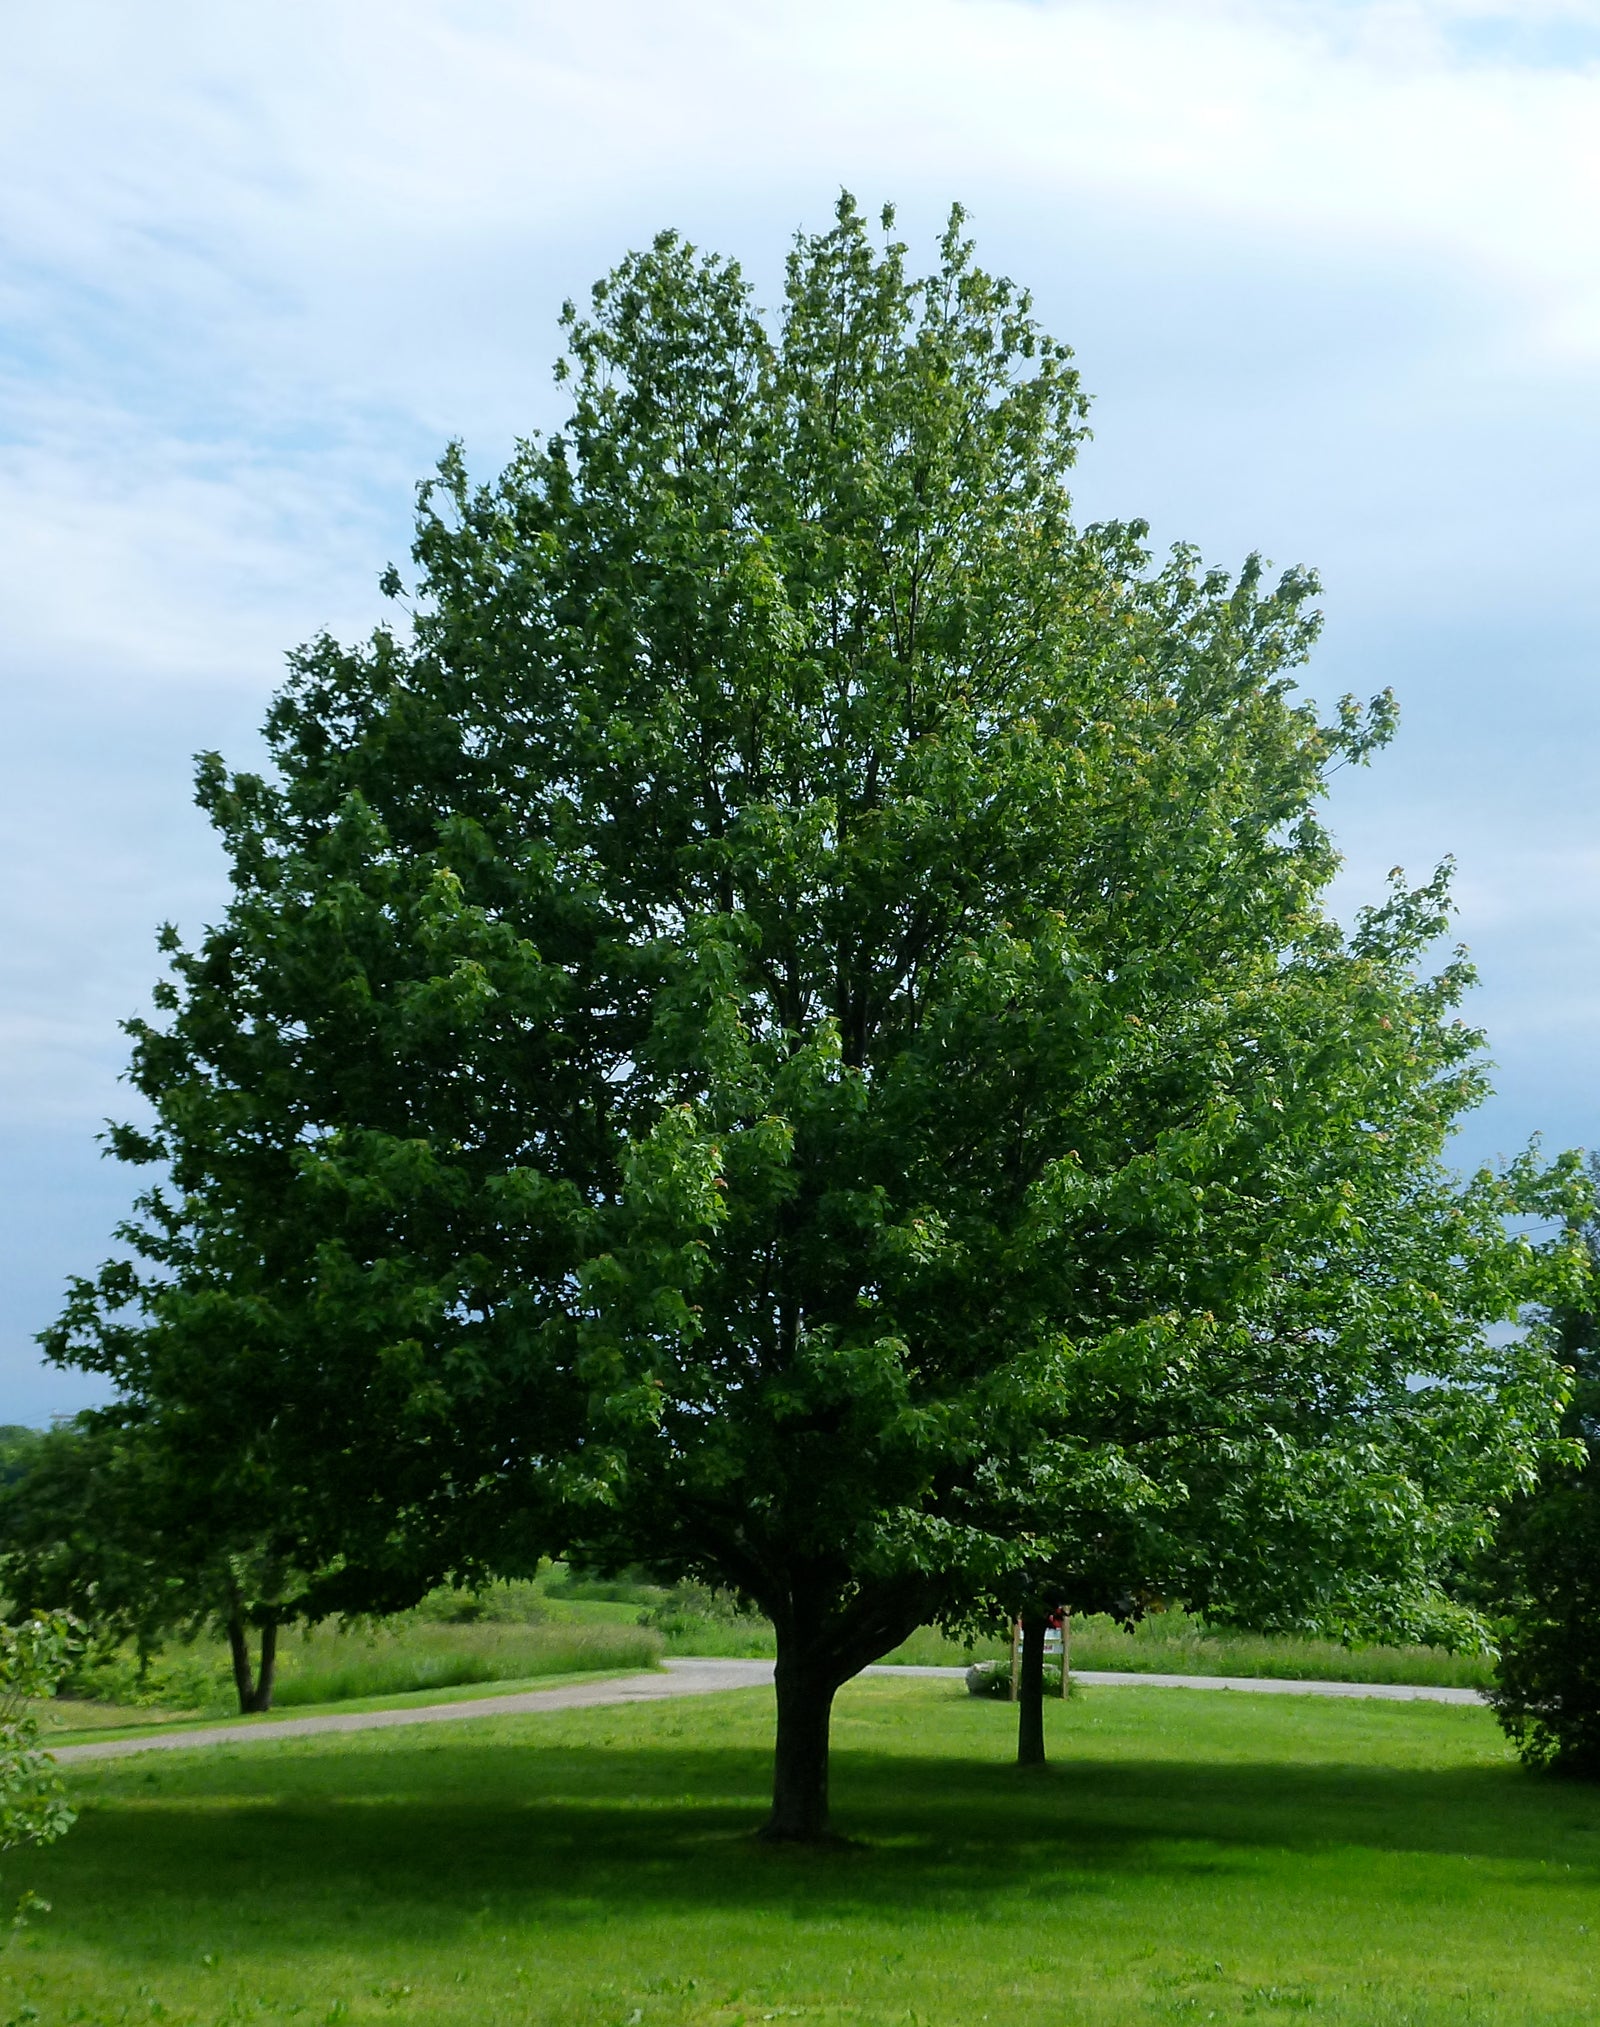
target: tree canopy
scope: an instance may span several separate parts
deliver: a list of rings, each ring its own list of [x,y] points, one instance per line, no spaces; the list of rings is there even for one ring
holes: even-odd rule
[[[169,932],[160,1018],[136,1026],[133,1077],[156,1117],[116,1151],[170,1167],[129,1232],[135,1257],[78,1287],[54,1351],[109,1372],[149,1414],[246,1430],[276,1513],[307,1554],[401,1594],[443,1573],[516,1572],[553,1547],[734,1587],[778,1628],[777,1835],[825,1832],[827,1716],[836,1687],[930,1616],[954,1620],[1047,1578],[1076,1603],[1144,1586],[1261,1623],[1446,1634],[1463,1623],[1441,1580],[1548,1443],[1562,1382],[1544,1349],[1490,1340],[1550,1266],[1503,1220],[1566,1201],[1571,1168],[1455,1180],[1441,1160],[1452,1121],[1483,1092],[1478,1038],[1457,1016],[1466,965],[1420,968],[1448,913],[1443,878],[1393,890],[1344,935],[1324,901],[1338,860],[1317,811],[1328,777],[1389,737],[1390,699],[1321,716],[1293,688],[1316,631],[1311,577],[1152,558],[1141,523],[1076,525],[1067,488],[1086,413],[1075,369],[1018,290],[980,269],[956,213],[927,277],[844,199],[832,229],[796,242],[778,316],[764,320],[739,269],[665,234],[566,312],[571,422],[477,487],[454,449],[421,492],[407,617],[353,648],[320,638],[299,653],[269,716],[270,774],[202,762],[199,792],[232,864],[234,900],[194,951]]]
[[[67,1609],[106,1646],[129,1640],[146,1656],[171,1632],[189,1636],[210,1625],[228,1638],[241,1712],[271,1708],[278,1629],[286,1622],[329,1610],[327,1589],[346,1610],[358,1604],[352,1570],[308,1567],[256,1459],[253,1430],[238,1427],[219,1445],[222,1416],[212,1413],[209,1442],[194,1441],[183,1397],[155,1390],[151,1397],[90,1411],[31,1438],[14,1473],[0,1482],[0,1581],[14,1617]]]
[[[1549,1460],[1539,1483],[1511,1503],[1483,1568],[1488,1603],[1497,1616],[1500,1658],[1493,1698],[1500,1721],[1526,1762],[1592,1778],[1600,1774],[1600,1213],[1593,1199],[1573,1221],[1573,1236],[1582,1248],[1583,1279],[1542,1311],[1537,1328],[1553,1357],[1572,1375],[1573,1384],[1562,1426],[1569,1447]],[[1590,1179],[1600,1187],[1600,1156],[1590,1156]]]

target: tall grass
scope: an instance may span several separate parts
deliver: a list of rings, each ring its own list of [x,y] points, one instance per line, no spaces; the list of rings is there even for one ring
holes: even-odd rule
[[[488,1616],[454,1619],[420,1610],[369,1626],[289,1628],[281,1635],[274,1702],[279,1707],[298,1707],[496,1682],[534,1680],[577,1672],[654,1667],[666,1644],[658,1632],[635,1623],[587,1623],[564,1615],[558,1620]],[[170,1715],[219,1715],[237,1709],[228,1652],[219,1640],[201,1639],[171,1646],[140,1667],[136,1657],[126,1652],[103,1658],[74,1682],[72,1699],[57,1701],[52,1714],[72,1724],[71,1703],[90,1698],[96,1704]]]
[[[1331,1680],[1484,1688],[1493,1681],[1493,1657],[1422,1646],[1345,1645],[1329,1640],[1238,1633],[1211,1627],[1199,1616],[1177,1609],[1152,1613],[1129,1628],[1101,1614],[1073,1619],[1070,1663],[1088,1671],[1255,1676],[1274,1679]],[[637,1607],[640,1619],[663,1634],[668,1654],[716,1657],[773,1657],[774,1631],[766,1619],[738,1611],[726,1595],[685,1583],[670,1591],[625,1579],[581,1580],[557,1565],[535,1586],[548,1610],[582,1618],[605,1616],[620,1621]],[[927,1626],[884,1659],[892,1665],[963,1665],[974,1659],[1007,1657],[1010,1649],[1004,1637],[972,1642],[954,1640]]]
[[[1251,1635],[1209,1628],[1203,1618],[1178,1610],[1150,1614],[1129,1629],[1100,1614],[1073,1618],[1069,1659],[1074,1670],[1256,1677],[1291,1680],[1331,1680],[1483,1688],[1493,1681],[1493,1658],[1483,1654],[1455,1654],[1435,1647],[1370,1645],[1346,1647],[1336,1642],[1293,1636]],[[955,1665],[972,1659],[1005,1658],[1010,1649],[1003,1637],[974,1643],[953,1641],[934,1628],[923,1628],[885,1659],[891,1663],[914,1665]]]
[[[281,1639],[276,1704],[288,1708],[491,1683],[543,1679],[568,1673],[656,1666],[662,1655],[771,1658],[776,1646],[770,1622],[739,1610],[725,1596],[683,1584],[670,1591],[644,1584],[572,1582],[557,1580],[493,1585],[475,1593],[436,1591],[415,1610],[369,1626],[290,1628]],[[1078,1617],[1072,1626],[1071,1665],[1079,1670],[1405,1683],[1484,1688],[1494,1679],[1492,1659],[1423,1647],[1344,1647],[1330,1641],[1239,1634],[1210,1628],[1199,1617],[1172,1609],[1125,1628],[1104,1617]],[[236,1707],[228,1655],[220,1640],[174,1643],[141,1666],[129,1651],[102,1658],[73,1684],[72,1695],[106,1708],[147,1710],[154,1716],[226,1713]],[[890,1664],[955,1665],[1009,1654],[1004,1637],[965,1643],[925,1627],[885,1658]],[[64,1698],[51,1708],[55,1721],[76,1725],[93,1714],[79,1702],[79,1717]]]
[[[1211,1628],[1199,1616],[1175,1609],[1150,1614],[1129,1628],[1101,1614],[1073,1619],[1070,1664],[1088,1671],[1255,1676],[1275,1679],[1332,1680],[1485,1688],[1493,1681],[1493,1657],[1422,1646],[1349,1645],[1297,1636],[1252,1635]],[[771,1658],[775,1653],[774,1629],[764,1618],[733,1612],[724,1599],[685,1585],[666,1595],[639,1586],[640,1617],[663,1635],[668,1655]],[[1007,1657],[1007,1639],[955,1641],[934,1628],[925,1626],[884,1660],[891,1665],[964,1665],[974,1659]],[[606,1587],[604,1598],[558,1604],[562,1590],[550,1591],[551,1607],[577,1617],[604,1614],[620,1619],[630,1611],[621,1582]]]
[[[520,1681],[583,1671],[654,1667],[664,1647],[660,1635],[640,1626],[489,1623],[380,1627],[368,1633],[316,1628],[285,1643],[276,1700],[284,1708],[485,1683]]]

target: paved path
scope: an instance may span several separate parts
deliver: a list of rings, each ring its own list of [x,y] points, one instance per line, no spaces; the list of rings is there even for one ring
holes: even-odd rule
[[[1073,1679],[1086,1685],[1127,1685],[1411,1701],[1477,1705],[1485,1701],[1481,1692],[1470,1688],[1443,1686],[1263,1678],[1121,1673],[1073,1670]]]
[[[116,1757],[153,1750],[261,1742],[274,1739],[638,1702],[731,1689],[771,1681],[773,1663],[718,1660],[672,1660],[665,1671],[437,1704],[291,1718],[266,1718],[254,1723],[233,1723],[149,1733],[135,1737],[51,1748],[57,1762]]]
[[[1137,1672],[1116,1672],[1073,1669],[1072,1681],[1087,1686],[1127,1686],[1217,1690],[1471,1704],[1483,1703],[1483,1693],[1470,1688],[1255,1677],[1196,1676]],[[865,1669],[866,1674],[962,1677],[966,1671],[960,1668],[881,1665]]]
[[[643,1702],[771,1684],[774,1664],[768,1660],[674,1658],[665,1662],[665,1671],[448,1703],[237,1723],[149,1733],[137,1737],[56,1747],[52,1755],[60,1762],[110,1758],[152,1751],[266,1742],[274,1739]],[[1412,1685],[1104,1672],[1074,1670],[1074,1680],[1088,1686],[1160,1687],[1476,1704],[1484,1700],[1476,1690]],[[870,1675],[961,1679],[962,1668],[880,1665],[863,1671]]]

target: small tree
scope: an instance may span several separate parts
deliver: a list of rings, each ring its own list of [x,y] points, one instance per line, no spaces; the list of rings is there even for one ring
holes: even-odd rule
[[[1573,1229],[1587,1273],[1580,1289],[1544,1311],[1541,1330],[1552,1354],[1572,1374],[1572,1393],[1563,1422],[1568,1452],[1549,1466],[1536,1489],[1512,1504],[1487,1564],[1489,1605],[1500,1614],[1500,1660],[1491,1700],[1501,1723],[1527,1762],[1590,1777],[1600,1776],[1600,1217],[1592,1202]],[[1591,1178],[1600,1186],[1600,1157],[1591,1157]]]
[[[1092,1569],[1102,1531],[1138,1537],[1140,1564],[1263,1615],[1433,1623],[1441,1558],[1538,1459],[1559,1383],[1544,1354],[1484,1337],[1526,1294],[1529,1254],[1505,1237],[1504,1210],[1561,1196],[1530,1169],[1457,1187],[1439,1164],[1452,1119],[1482,1091],[1475,1037],[1453,1015],[1467,972],[1419,973],[1447,912],[1442,884],[1397,891],[1346,939],[1321,904],[1337,860],[1316,813],[1326,777],[1388,736],[1389,700],[1319,718],[1290,688],[1315,632],[1309,577],[1203,571],[1187,549],[1155,563],[1138,524],[1074,527],[1067,488],[1085,408],[1074,370],[1018,291],[978,269],[957,213],[926,278],[843,201],[834,228],[796,245],[779,318],[763,322],[737,269],[665,236],[568,313],[571,426],[477,489],[453,451],[421,498],[411,630],[304,650],[270,716],[271,779],[202,764],[200,792],[230,855],[236,896],[196,952],[172,952],[161,1022],[136,1027],[134,1077],[158,1123],[116,1150],[172,1167],[131,1234],[136,1260],[81,1287],[54,1351],[107,1372],[160,1416],[248,1427],[294,1540],[354,1571],[521,1569],[548,1547],[734,1589],[778,1628],[775,1837],[826,1835],[829,1712],[838,1686],[925,1620],[1001,1592],[1032,1567]]]
[[[84,1414],[36,1439],[21,1475],[0,1489],[0,1578],[16,1610],[27,1613],[68,1610],[103,1642],[133,1641],[144,1658],[170,1633],[188,1637],[211,1626],[227,1637],[241,1713],[271,1709],[278,1632],[283,1623],[324,1609],[317,1577],[263,1512],[248,1470],[248,1441],[238,1440],[224,1457],[206,1456],[140,1419],[127,1405]]]

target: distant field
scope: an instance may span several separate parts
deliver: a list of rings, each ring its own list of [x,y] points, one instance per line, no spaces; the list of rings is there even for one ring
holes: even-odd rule
[[[283,1637],[276,1702],[283,1708],[584,1671],[652,1666],[663,1654],[762,1657],[775,1653],[771,1626],[712,1595],[686,1586],[675,1592],[626,1581],[575,1581],[558,1565],[534,1582],[492,1586],[478,1598],[438,1592],[415,1611],[366,1627],[291,1629]],[[1129,1630],[1106,1618],[1078,1618],[1072,1626],[1071,1658],[1075,1668],[1431,1684],[1482,1688],[1493,1679],[1490,1658],[1421,1647],[1340,1647],[1335,1643],[1220,1633],[1180,1610],[1150,1615]],[[79,1686],[79,1698],[50,1707],[50,1718],[73,1729],[124,1720],[130,1709],[161,1717],[223,1714],[235,1707],[227,1652],[219,1640],[169,1645],[141,1674],[132,1654],[122,1654]],[[925,1627],[886,1659],[893,1663],[952,1664],[1007,1654],[1003,1638],[964,1644]]]
[[[1054,1767],[1041,1777],[1010,1766],[1015,1713],[926,1678],[875,1678],[845,1690],[836,1726],[836,1814],[857,1847],[833,1852],[770,1851],[750,1841],[768,1783],[771,1692],[162,1756],[71,1768],[82,1820],[52,1851],[6,1860],[6,1893],[32,1888],[54,1904],[0,1954],[0,2022],[211,2026],[245,2022],[472,2027],[736,2027],[774,2019],[842,2027],[1121,2027],[1121,2023],[1249,2022],[1258,2027],[1551,2027],[1600,2019],[1600,1791],[1525,1774],[1483,1710],[1107,1688],[1046,1709]]]
[[[1148,1616],[1129,1630],[1102,1616],[1073,1619],[1069,1658],[1074,1669],[1416,1684],[1485,1688],[1493,1681],[1493,1660],[1485,1654],[1460,1655],[1432,1647],[1344,1646],[1332,1642],[1286,1637],[1255,1636],[1208,1630],[1202,1621],[1178,1610]],[[1001,1658],[1010,1652],[1004,1640],[980,1643],[976,1648],[950,1641],[930,1627],[915,1634],[890,1660],[929,1666],[968,1658]]]
[[[1493,1680],[1493,1658],[1483,1654],[1456,1655],[1433,1647],[1356,1646],[1295,1637],[1243,1635],[1208,1628],[1203,1620],[1180,1610],[1152,1613],[1129,1629],[1102,1615],[1072,1621],[1071,1663],[1082,1669],[1403,1683],[1484,1688]],[[575,1615],[605,1614],[619,1620],[642,1608],[665,1636],[667,1652],[733,1657],[774,1655],[772,1627],[762,1619],[674,1604],[669,1593],[618,1583],[558,1587],[549,1598],[553,1607]],[[891,1663],[954,1665],[980,1658],[1001,1658],[1010,1651],[1004,1638],[957,1642],[926,1627],[884,1659]]]
[[[284,1709],[488,1683],[515,1682],[580,1672],[655,1667],[666,1647],[662,1634],[640,1625],[637,1606],[590,1612],[517,1595],[529,1587],[504,1586],[495,1615],[455,1622],[446,1616],[452,1602],[370,1625],[341,1629],[335,1625],[286,1629],[281,1642],[275,1705]],[[148,1718],[225,1715],[237,1709],[227,1651],[219,1640],[201,1640],[171,1645],[141,1673],[132,1655],[119,1655],[75,1686],[81,1692],[43,1707],[55,1726],[76,1729],[125,1721],[132,1712]]]

